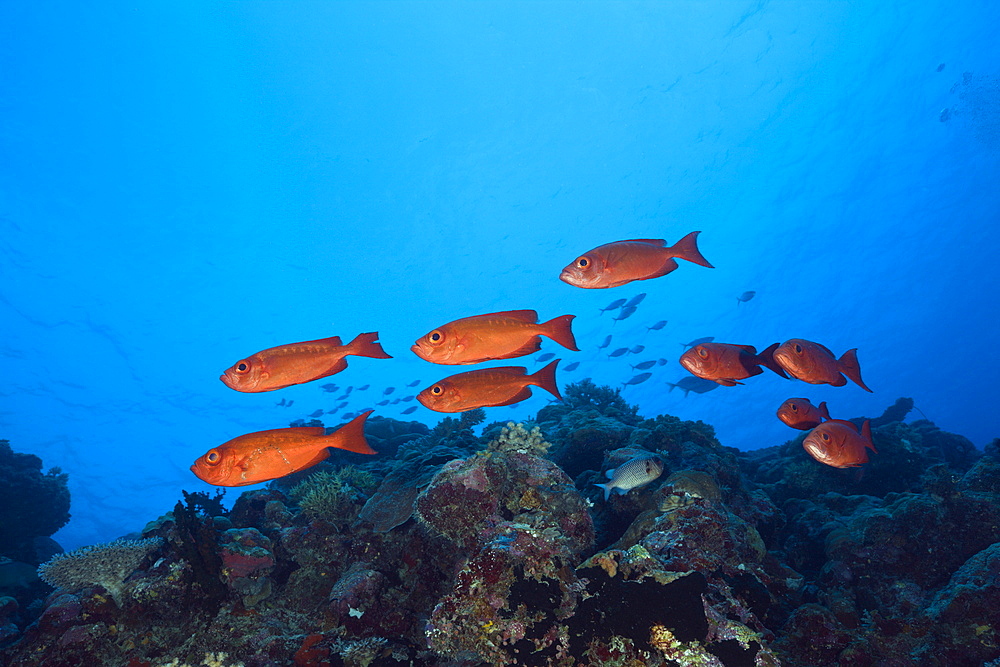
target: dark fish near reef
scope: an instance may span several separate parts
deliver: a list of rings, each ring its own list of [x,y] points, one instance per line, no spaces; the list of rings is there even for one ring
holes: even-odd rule
[[[366,441],[364,435],[364,424],[370,412],[364,412],[328,436],[323,427],[310,427],[275,429],[245,434],[209,450],[195,461],[191,468],[192,472],[205,482],[218,486],[243,486],[279,478],[315,465],[329,457],[331,447],[362,454],[375,454]]]
[[[592,289],[616,287],[637,280],[643,280],[664,276],[679,267],[674,258],[680,258],[710,268],[714,268],[702,255],[697,246],[697,236],[700,232],[696,231],[688,234],[673,246],[666,246],[665,239],[637,239],[614,242],[597,247],[580,256],[572,263],[563,268],[559,278],[567,283],[581,288]]]
[[[645,346],[641,345],[636,345],[629,349],[629,352],[633,354],[638,354],[645,350]]]
[[[619,348],[608,354],[609,358],[619,357],[627,353],[629,348]]]
[[[535,358],[535,361],[539,363],[547,361],[555,357],[555,353],[544,353]]]
[[[384,359],[391,358],[378,343],[378,332],[360,334],[347,345],[342,345],[339,337],[296,343],[266,349],[239,361],[223,373],[219,378],[230,388],[243,392],[257,392],[270,391],[297,384],[301,384],[337,373],[347,368],[346,356],[350,355]]]
[[[777,417],[786,425],[799,430],[808,430],[814,428],[830,418],[826,402],[822,402],[816,407],[807,398],[790,398],[783,402],[777,411]]]
[[[772,355],[778,346],[776,342],[758,354],[754,346],[719,343],[701,343],[686,351],[680,358],[681,365],[695,376],[708,380],[712,380],[724,386],[734,386],[742,383],[737,381],[763,373],[761,366],[765,366],[782,377],[786,377],[785,373],[775,361]]]
[[[850,421],[833,419],[817,426],[804,438],[803,447],[818,462],[838,468],[857,467],[868,461],[867,448],[877,453],[872,440],[870,422],[865,420],[860,430]]]
[[[515,404],[531,396],[531,385],[539,386],[561,400],[555,377],[557,359],[530,376],[524,367],[498,367],[471,371],[450,376],[421,391],[416,399],[426,407],[439,412],[462,412],[477,408]]]
[[[676,383],[665,382],[670,388],[667,393],[672,392],[674,388],[678,388],[684,391],[685,398],[692,391],[698,394],[703,394],[718,388],[720,384],[714,381],[694,376],[688,376],[681,379]]]
[[[636,306],[630,306],[628,307],[623,307],[619,313],[619,317],[612,318],[614,322],[620,321],[626,319],[636,312]]]
[[[308,415],[308,416],[313,418],[321,416],[324,414],[324,410],[320,409],[319,409]]]
[[[612,302],[606,307],[602,309],[599,309],[601,313],[619,308],[625,303],[626,299],[620,298]]]
[[[416,380],[406,384],[407,387],[412,387],[417,386],[420,382],[420,380]]]
[[[790,339],[777,348],[773,355],[775,360],[791,377],[813,384],[830,384],[837,387],[846,385],[845,375],[866,391],[872,392],[863,382],[857,355],[857,348],[850,349],[837,359],[831,351],[823,345],[802,339]]]
[[[341,408],[334,408],[330,410],[328,410],[327,409],[326,414],[334,414]]]
[[[387,387],[383,392],[383,396],[386,396],[391,394],[395,391],[395,387]]]
[[[401,414],[410,414],[414,412],[417,408],[416,406],[411,406],[403,410]]]
[[[663,320],[655,323],[647,328],[647,331],[656,330],[661,330],[669,321]]]
[[[579,366],[580,362],[572,362],[564,367],[564,371],[567,372],[576,370]]]
[[[623,386],[636,385],[646,381],[652,376],[652,373],[646,372],[637,375],[631,378],[627,381],[623,383]]]
[[[654,360],[648,360],[650,361],[645,361],[635,365],[630,366],[635,370],[646,370],[656,365],[658,361]]]
[[[746,291],[737,297],[738,305],[743,302],[746,302],[750,300],[756,295],[756,291]]]
[[[518,357],[539,351],[542,335],[546,336],[570,350],[579,351],[570,327],[575,315],[564,315],[543,323],[537,323],[537,313],[531,309],[493,313],[459,319],[439,327],[417,340],[410,349],[424,360],[440,364],[473,364],[485,361]]]
[[[597,350],[603,349],[609,346],[612,339],[612,335],[607,335],[601,345],[598,346]]]
[[[626,494],[631,490],[645,485],[655,480],[662,474],[664,467],[663,460],[656,456],[640,456],[632,459],[618,467],[607,471],[606,475],[609,481],[603,484],[594,484],[604,490],[604,499],[608,500],[612,491],[616,489],[619,494]]]
[[[694,339],[694,340],[688,343],[682,343],[682,346],[686,348],[695,346],[701,344],[714,342],[715,338],[711,336]]]

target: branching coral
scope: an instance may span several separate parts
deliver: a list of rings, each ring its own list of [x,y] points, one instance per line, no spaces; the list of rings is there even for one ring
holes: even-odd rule
[[[346,466],[334,472],[317,472],[291,489],[289,493],[291,497],[298,501],[301,512],[310,519],[320,519],[339,526],[352,521],[356,516],[359,509],[354,502],[356,498],[369,492],[374,488],[376,480],[372,474],[352,466]]]
[[[39,578],[54,587],[70,591],[76,591],[96,584],[104,588],[120,607],[124,579],[133,572],[152,550],[160,546],[163,542],[158,537],[140,540],[130,540],[120,539],[110,543],[85,546],[70,552],[59,554],[38,568]]]
[[[508,422],[507,426],[502,429],[499,437],[489,443],[487,447],[488,451],[513,452],[543,457],[551,445],[544,438],[539,427],[535,426],[529,431],[523,423]]]

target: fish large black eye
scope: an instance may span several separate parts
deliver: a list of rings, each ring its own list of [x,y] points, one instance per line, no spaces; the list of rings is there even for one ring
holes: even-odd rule
[[[440,385],[436,385],[432,387],[431,392],[434,395],[440,395],[443,391],[442,387]]]
[[[436,343],[441,341],[443,338],[442,334],[438,331],[434,331],[428,335],[428,339],[432,342]]]
[[[219,462],[221,458],[220,453],[216,450],[213,449],[208,452],[205,457],[206,462],[210,464],[215,464]]]
[[[802,352],[802,348],[800,344],[795,344],[795,348],[794,348],[796,353],[801,354]]]
[[[703,359],[709,357],[708,352],[705,348],[698,346],[697,351],[698,355]]]
[[[797,412],[798,409],[796,404],[792,403],[794,404],[790,404],[789,407],[793,412]]]
[[[250,366],[247,361],[240,361],[235,365],[235,369],[237,373],[245,373],[249,371]]]
[[[825,441],[829,441],[829,434],[823,432],[822,437],[824,440]]]
[[[586,257],[581,257],[577,259],[576,264],[579,268],[585,268],[590,265],[590,260]]]

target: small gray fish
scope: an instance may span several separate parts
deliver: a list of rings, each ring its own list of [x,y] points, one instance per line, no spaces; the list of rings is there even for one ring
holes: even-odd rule
[[[691,390],[696,393],[701,394],[711,391],[721,386],[714,381],[701,378],[694,376],[687,376],[675,383],[666,382],[672,392],[674,388],[678,388],[684,391],[685,398]]]
[[[338,408],[333,408],[335,409],[328,410],[327,409],[326,414],[334,414],[340,409]]]
[[[620,312],[618,317],[613,318],[614,322],[620,321],[626,319],[636,312],[636,306],[628,306],[623,308]]]
[[[295,400],[289,400],[286,405],[285,407],[289,407],[293,405],[294,401]]]
[[[650,361],[645,361],[635,365],[630,366],[635,370],[646,370],[656,365],[658,361],[654,360],[648,360]]]
[[[410,414],[414,412],[417,408],[417,406],[411,406],[402,411],[402,414]]]
[[[598,346],[597,350],[598,349],[603,349],[609,346],[612,339],[612,335],[607,335],[602,344]]]
[[[339,388],[338,385],[331,383],[320,385],[324,392],[334,392]]]
[[[651,377],[652,373],[648,372],[644,372],[635,376],[631,378],[623,384],[623,386],[636,385],[646,381]]]
[[[606,308],[600,309],[601,314],[608,310],[613,310],[621,307],[625,303],[626,299],[620,298],[610,303]]]
[[[607,501],[612,491],[617,489],[619,494],[626,494],[631,490],[645,485],[657,479],[663,472],[664,464],[661,458],[657,456],[641,456],[632,459],[618,467],[607,471],[606,475],[609,481],[603,484],[594,484],[604,489],[604,497]]]
[[[668,322],[666,320],[662,320],[655,323],[647,328],[647,331],[654,330],[659,330],[663,328]]]
[[[377,406],[384,406],[389,404],[389,400],[385,399],[376,403]]]
[[[746,291],[737,297],[738,303],[746,302],[752,299],[756,295],[756,291]]]
[[[631,299],[625,304],[623,308],[627,308],[631,307],[634,308],[638,306],[643,300],[646,296],[646,293],[640,293]]]
[[[709,336],[695,339],[688,343],[681,343],[684,348],[691,347],[705,343],[713,342],[715,340],[714,336]]]
[[[618,348],[608,355],[609,358],[618,357],[623,355],[628,352],[628,348]]]
[[[645,347],[642,345],[636,345],[631,348],[630,348],[629,352],[633,354],[638,354],[644,351]]]
[[[415,399],[415,395],[410,395],[408,396],[404,397],[400,400],[403,402],[409,402]]]
[[[388,387],[383,391],[383,395],[388,395],[392,394],[395,390],[395,388],[393,387]]]
[[[400,398],[397,398],[393,400],[389,403],[394,405],[399,403],[400,402]]]
[[[344,401],[335,406],[339,409],[341,409],[347,406],[348,405],[348,401]]]
[[[417,386],[420,382],[420,380],[416,380],[407,384],[406,386],[409,387]]]
[[[340,401],[348,398],[350,394],[346,393],[334,399]]]
[[[658,365],[664,365],[669,362],[667,361],[669,360],[661,358],[657,360]]]
[[[275,405],[277,406],[286,406],[286,399],[284,398],[282,398],[280,402]]]
[[[354,387],[352,386],[348,386],[347,388],[346,386],[345,392],[348,394],[352,391]]]
[[[555,357],[554,353],[548,352],[550,353],[544,353],[535,358],[536,363],[540,363],[546,361]]]
[[[315,418],[320,416],[324,414],[326,412],[320,408],[309,415],[309,417]]]
[[[366,390],[371,386],[367,384],[357,388],[358,391],[362,391]]]
[[[573,362],[563,367],[563,372],[572,371],[579,367],[579,362]]]

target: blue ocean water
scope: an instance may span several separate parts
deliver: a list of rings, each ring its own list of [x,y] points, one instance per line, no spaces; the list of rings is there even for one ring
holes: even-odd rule
[[[831,2],[453,3],[6,4],[0,11],[3,97],[0,106],[0,439],[69,473],[73,520],[55,536],[67,549],[128,534],[173,506],[182,490],[208,489],[187,469],[206,449],[246,432],[279,427],[336,404],[320,383],[371,387],[353,393],[348,411],[372,406],[390,385],[402,397],[455,371],[422,361],[408,350],[415,338],[452,319],[499,310],[536,309],[543,320],[571,312],[581,353],[543,344],[577,370],[559,373],[560,385],[585,377],[618,386],[634,375],[628,363],[664,358],[648,381],[622,390],[644,416],[667,413],[712,424],[724,444],[746,450],[780,444],[795,435],[773,416],[778,404],[792,395],[827,401],[834,416],[875,415],[904,395],[935,423],[982,446],[1000,433],[996,419],[1000,226],[1000,6],[989,2],[911,5]],[[767,373],[741,386],[686,396],[665,385],[687,375],[677,362],[683,343],[702,336],[759,347],[797,336],[822,342],[838,354],[857,346],[865,380],[874,391],[792,383]],[[237,394],[217,378],[239,358],[276,344],[377,330],[392,360],[350,358],[348,369],[333,378],[264,394]],[[678,239],[694,229],[713,270],[686,263],[668,276],[608,290],[582,290],[558,281],[559,269],[593,246],[628,238]],[[531,401],[487,410],[487,421],[529,419],[549,398],[538,389]],[[374,413],[435,423],[439,414],[403,401]],[[600,307],[646,292],[634,316],[616,323]],[[642,353],[610,359],[596,348],[609,333],[614,347],[644,345]]]

